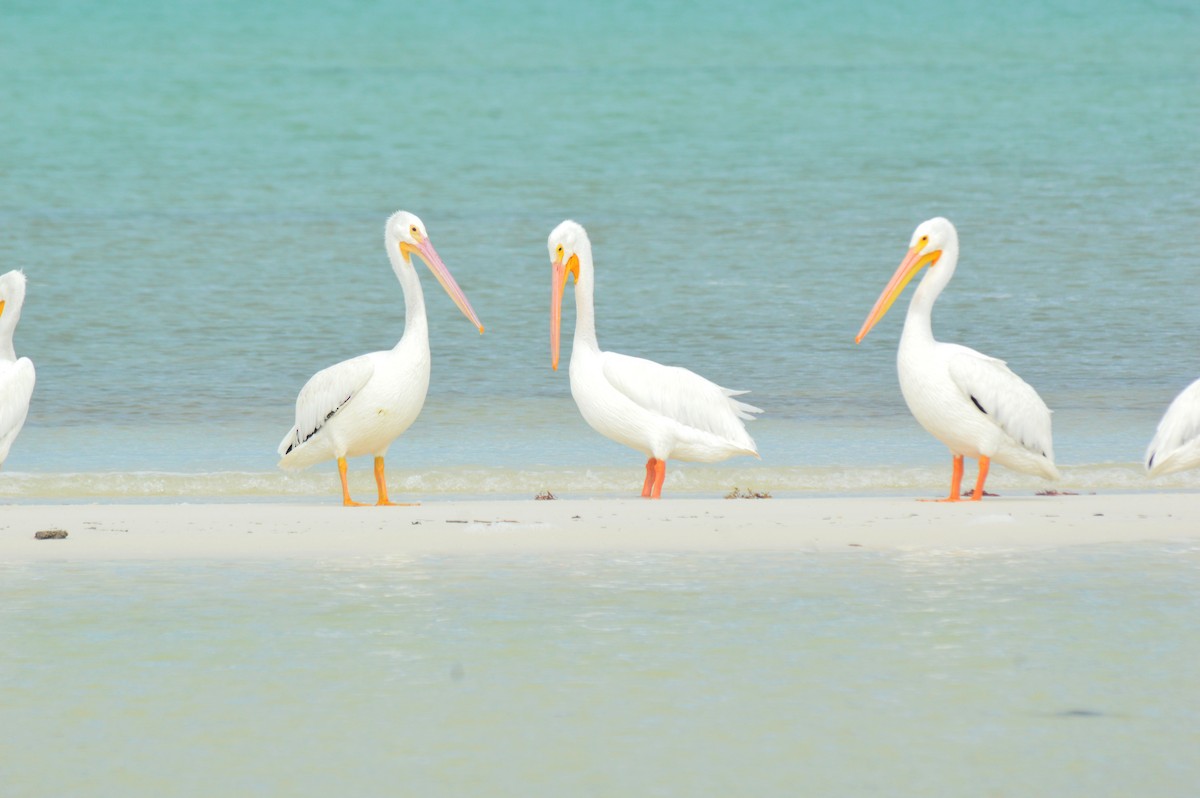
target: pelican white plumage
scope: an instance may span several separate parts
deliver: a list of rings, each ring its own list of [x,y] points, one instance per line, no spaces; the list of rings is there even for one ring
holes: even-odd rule
[[[1196,380],[1186,388],[1174,399],[1158,425],[1156,434],[1148,447],[1145,458],[1146,470],[1153,476],[1200,467],[1200,380]]]
[[[411,426],[423,408],[429,383],[431,363],[426,312],[419,278],[410,256],[415,254],[423,260],[464,315],[483,333],[484,329],[466,297],[435,250],[419,217],[401,210],[390,217],[385,226],[385,248],[406,300],[405,331],[394,349],[370,353],[338,363],[315,374],[301,390],[296,403],[296,421],[279,446],[281,469],[300,469],[332,458],[337,460],[345,505],[357,505],[349,495],[346,457],[374,454],[374,471],[378,494],[377,505],[395,505],[388,498],[383,460],[391,443]]]
[[[21,271],[13,270],[0,276],[0,467],[5,462],[14,441],[25,423],[36,379],[33,363],[28,357],[17,358],[13,342],[14,331],[20,318],[26,291],[26,277]]]
[[[727,390],[685,368],[665,366],[650,360],[600,350],[595,329],[593,300],[594,274],[590,241],[583,227],[570,219],[559,224],[550,235],[548,245],[552,266],[551,327],[552,368],[557,369],[560,345],[561,307],[568,274],[575,278],[576,323],[569,369],[571,392],[585,420],[595,431],[648,456],[642,497],[660,498],[668,458],[699,462],[716,462],[735,455],[758,456],[755,444],[742,422],[763,411],[733,398],[747,392]]]
[[[980,501],[991,460],[1018,471],[1058,479],[1052,447],[1051,412],[1036,391],[999,360],[960,345],[935,341],[931,327],[932,305],[953,276],[959,253],[957,231],[949,221],[939,216],[916,227],[907,254],[878,299],[855,339],[859,343],[882,317],[920,269],[929,266],[910,303],[898,350],[897,362],[902,395],[915,418],[930,433],[949,448],[954,458],[950,495],[943,501],[959,501],[964,457],[978,458],[979,474],[971,500]]]

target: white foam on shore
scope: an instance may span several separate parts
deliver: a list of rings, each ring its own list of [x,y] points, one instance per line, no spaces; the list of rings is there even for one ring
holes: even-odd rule
[[[324,496],[335,499],[340,491],[333,468],[315,468],[302,473],[229,471],[204,473],[103,471],[68,473],[6,472],[0,475],[0,501],[251,500],[311,499]],[[671,464],[664,491],[667,496],[725,496],[735,489],[785,496],[824,496],[909,494],[934,497],[943,495],[948,486],[948,468],[920,467],[823,467],[703,466]],[[636,496],[641,489],[642,468],[572,468],[550,467],[511,469],[480,467],[421,471],[389,469],[389,487],[394,499],[432,497],[531,498],[546,491],[560,497],[610,495],[621,497]],[[988,481],[988,491],[1000,495],[1033,495],[1047,491],[1079,494],[1200,489],[1200,470],[1150,480],[1137,463],[1107,463],[1062,467],[1064,478],[1056,484],[997,468]],[[365,501],[374,499],[375,486],[367,469],[352,469],[351,487],[355,497]],[[973,486],[973,471],[968,470],[963,489]]]

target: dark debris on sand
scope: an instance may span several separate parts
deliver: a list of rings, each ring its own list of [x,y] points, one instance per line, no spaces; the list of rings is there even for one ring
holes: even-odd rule
[[[51,529],[47,530],[40,530],[35,533],[34,537],[39,540],[54,539],[64,539],[68,537],[68,531],[61,529]]]
[[[773,498],[769,492],[759,492],[751,489],[741,490],[735,486],[730,493],[725,496],[724,499],[768,499]]]

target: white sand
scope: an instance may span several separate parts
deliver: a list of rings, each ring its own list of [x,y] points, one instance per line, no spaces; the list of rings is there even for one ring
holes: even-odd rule
[[[12,505],[0,508],[0,561],[61,560],[207,559],[381,557],[426,553],[597,551],[827,551],[951,549],[976,550],[1067,546],[1122,542],[1200,542],[1200,494],[1161,494],[996,498],[979,503],[937,504],[906,498],[830,498],[742,500],[704,499],[598,499],[542,501],[430,501],[416,507],[368,508],[294,504],[146,505]],[[48,529],[67,529],[66,540],[36,540],[35,532]]]

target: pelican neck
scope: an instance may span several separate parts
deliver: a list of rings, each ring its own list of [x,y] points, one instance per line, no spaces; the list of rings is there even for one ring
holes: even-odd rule
[[[403,256],[398,253],[394,254],[389,246],[389,253],[395,273],[401,286],[405,299],[405,324],[403,333],[395,348],[411,337],[427,341],[428,337],[427,315],[420,281],[415,264],[403,261]]]
[[[910,302],[902,334],[901,342],[935,342],[932,331],[932,311],[938,297],[952,278],[957,263],[958,251],[957,241],[949,241],[942,249],[942,254],[937,263],[928,267]]]
[[[591,258],[582,259],[581,266],[575,287],[576,313],[575,329],[573,341],[573,351],[582,346],[598,352],[599,348],[595,325],[593,295],[593,275]]]
[[[15,329],[8,329],[6,330],[0,330],[0,362],[15,362],[16,356],[13,340]]]

